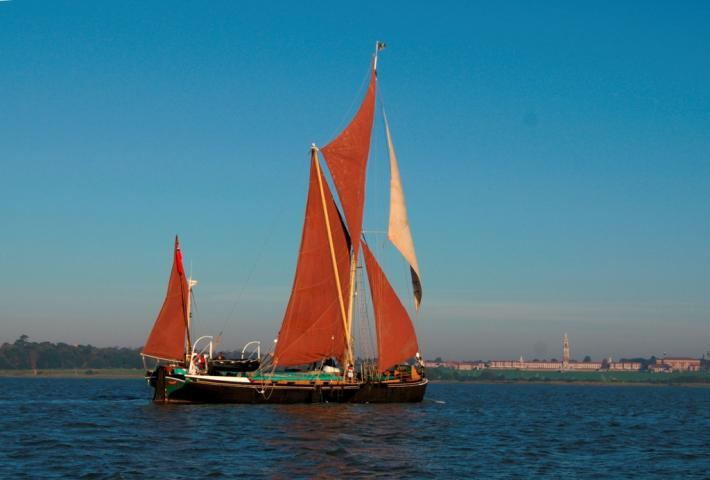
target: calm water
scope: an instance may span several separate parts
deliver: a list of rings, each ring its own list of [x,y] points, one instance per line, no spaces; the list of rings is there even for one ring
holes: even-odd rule
[[[424,404],[408,405],[210,406],[161,406],[150,404],[150,390],[139,380],[1,378],[0,397],[0,430],[3,441],[0,450],[0,478],[213,478],[245,476],[256,478],[374,476],[406,478],[589,478],[710,479],[710,388],[643,388],[531,385],[431,384]]]

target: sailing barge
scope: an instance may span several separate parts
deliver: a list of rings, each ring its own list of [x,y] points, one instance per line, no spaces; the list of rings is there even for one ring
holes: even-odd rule
[[[154,390],[154,401],[169,403],[295,403],[348,402],[363,403],[418,402],[423,399],[427,384],[414,327],[410,317],[365,240],[362,229],[366,171],[375,110],[377,79],[377,54],[385,46],[378,41],[370,68],[369,82],[365,97],[351,122],[331,143],[320,149],[313,144],[310,151],[310,172],[304,224],[293,288],[273,352],[262,358],[258,342],[247,343],[239,359],[214,358],[214,338],[205,335],[192,343],[190,300],[195,281],[186,277],[177,236],[175,241],[174,258],[166,298],[141,355],[156,360],[156,367],[145,375]],[[386,117],[383,110],[391,172],[388,238],[409,264],[415,309],[419,309],[422,293],[418,266],[409,225],[397,161]],[[353,335],[354,302],[358,299],[358,266],[363,263],[366,269],[375,322],[377,346],[376,359],[355,358]],[[339,199],[338,206],[324,173],[329,171]],[[256,351],[247,356],[249,345],[256,345]],[[325,167],[321,163],[319,153],[325,159]]]

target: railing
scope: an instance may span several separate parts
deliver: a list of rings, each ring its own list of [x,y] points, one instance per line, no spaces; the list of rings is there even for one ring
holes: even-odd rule
[[[188,371],[191,374],[197,374],[206,372],[207,366],[207,361],[213,357],[213,344],[214,336],[202,336],[195,341],[192,347],[192,354],[190,359],[190,363]],[[207,344],[203,346],[201,350],[198,349],[198,345],[205,340],[208,340]]]
[[[257,360],[261,361],[260,348],[260,341],[252,341],[245,344],[245,345],[242,350],[241,355],[241,359],[242,359],[246,358],[244,356],[247,349],[250,345],[255,344],[257,347]]]

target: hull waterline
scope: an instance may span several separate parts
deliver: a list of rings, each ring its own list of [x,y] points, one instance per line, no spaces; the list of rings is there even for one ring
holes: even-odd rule
[[[155,372],[154,385],[155,390],[153,400],[157,403],[214,403],[259,404],[336,403],[410,403],[422,401],[429,381],[425,378],[418,381],[390,383],[385,382],[345,383],[334,384],[309,382],[284,382],[272,383],[266,382],[244,383],[226,380],[206,379],[197,377],[183,378],[166,374],[162,368]]]

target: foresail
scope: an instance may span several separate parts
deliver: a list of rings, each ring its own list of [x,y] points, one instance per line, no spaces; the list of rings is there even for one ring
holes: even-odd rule
[[[321,172],[320,183],[316,166],[317,158],[315,151],[311,168],[307,204],[298,261],[293,287],[275,349],[274,364],[281,366],[300,365],[331,357],[335,357],[342,361],[346,347],[344,324],[344,303],[343,294],[349,289],[349,259],[350,239],[327,183]],[[327,215],[338,272],[337,279],[334,271],[325,214]],[[323,200],[326,205],[326,213],[323,207]]]
[[[185,349],[185,341],[187,329],[187,304],[189,292],[177,236],[176,235],[174,251],[174,259],[165,300],[151,332],[143,349],[143,355],[162,359],[184,361]]]
[[[407,214],[407,209],[396,156],[386,116],[383,110],[390,163],[391,176],[390,189],[390,206],[388,232],[388,238],[409,263],[416,309],[419,309],[422,296],[422,290],[419,270]]]
[[[418,344],[413,324],[408,314],[372,253],[364,242],[362,242],[369,284],[373,303],[378,347],[378,367],[380,371],[384,371],[401,362],[415,356],[418,351]]]
[[[348,229],[353,240],[353,251],[357,253],[361,235],[365,192],[365,185],[366,169],[369,152],[374,113],[376,82],[376,74],[373,63],[368,89],[361,106],[349,125],[340,133],[336,139],[321,149],[332,176],[344,213]]]

